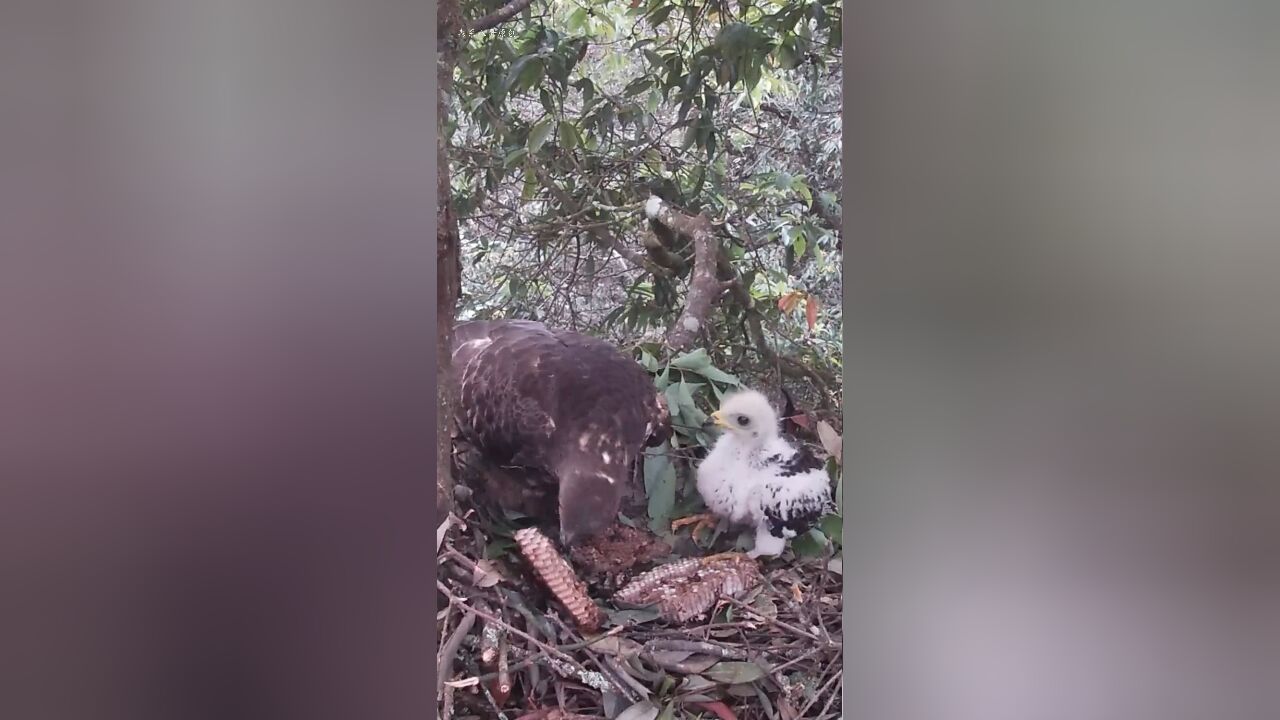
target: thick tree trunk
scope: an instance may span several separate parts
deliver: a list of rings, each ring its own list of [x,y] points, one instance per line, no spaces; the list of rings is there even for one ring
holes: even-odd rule
[[[438,9],[438,38],[440,45],[438,56],[437,143],[438,184],[437,189],[437,365],[437,514],[442,515],[453,509],[452,438],[454,429],[451,354],[454,321],[459,294],[461,269],[457,220],[451,200],[451,178],[446,136],[448,98],[451,91],[455,51],[453,43],[457,40],[460,18],[457,0],[441,0]]]

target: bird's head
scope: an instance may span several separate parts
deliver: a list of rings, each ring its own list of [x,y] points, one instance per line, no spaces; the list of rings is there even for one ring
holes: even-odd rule
[[[558,503],[561,542],[567,549],[605,530],[615,522],[622,497],[626,475],[619,467],[606,464],[598,465],[582,462],[572,464],[561,470]]]
[[[725,397],[719,409],[711,415],[711,420],[732,435],[754,444],[762,442],[777,433],[778,417],[769,401],[762,393],[752,390],[745,390]]]

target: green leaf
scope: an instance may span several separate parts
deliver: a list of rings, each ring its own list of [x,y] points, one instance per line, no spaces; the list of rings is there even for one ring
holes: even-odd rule
[[[503,82],[503,87],[508,90],[511,90],[518,80],[524,69],[536,56],[530,55],[525,55],[512,63]]]
[[[694,390],[702,386],[698,383],[689,383],[682,380],[676,385],[680,410],[679,415],[686,425],[699,427],[706,422],[707,417],[697,406],[693,396]]]
[[[532,154],[536,153],[542,146],[549,136],[554,124],[554,119],[548,116],[535,123],[530,129],[528,137],[527,146],[528,152]]]
[[[680,398],[680,389],[678,383],[672,383],[667,386],[664,391],[670,414],[673,421],[682,418]]]
[[[658,363],[656,359],[646,351],[641,349],[640,364],[649,372],[656,372],[658,368]]]
[[[663,23],[671,13],[675,9],[673,5],[664,5],[659,7],[648,16],[649,23],[655,28]]]
[[[664,535],[670,531],[670,523],[676,495],[677,477],[674,468],[664,454],[658,468],[653,474],[652,488],[648,496],[648,511],[650,518],[650,528],[655,534]]]
[[[580,138],[576,126],[571,122],[566,120],[559,123],[559,139],[561,146],[568,150],[576,148],[579,143]]]
[[[662,95],[656,88],[650,90],[646,98],[645,107],[646,111],[651,114],[655,113],[658,108],[661,104],[663,99]]]
[[[485,548],[484,555],[485,559],[493,559],[501,557],[510,550],[516,547],[516,543],[512,540],[504,538],[497,538],[490,542]]]
[[[669,377],[670,373],[670,365],[663,367],[662,371],[655,377],[655,385],[658,390],[665,390],[669,385],[670,381]]]
[[[801,196],[807,205],[813,205],[813,198],[811,190],[805,182],[800,178],[796,178],[792,185],[792,190]]]
[[[510,168],[515,166],[526,157],[528,153],[527,149],[522,147],[523,148],[517,148],[505,154],[503,162],[504,168]]]
[[[706,350],[702,348],[699,348],[676,357],[670,362],[670,366],[680,369],[689,370],[696,372],[711,366],[711,362]]]
[[[577,83],[582,93],[582,103],[584,109],[590,106],[593,99],[594,99],[595,87],[594,83],[588,78],[584,78]]]
[[[634,96],[649,90],[653,85],[653,80],[649,77],[640,77],[630,82],[623,90],[623,94],[628,97]]]
[[[736,685],[753,682],[765,677],[765,672],[760,666],[753,662],[743,662],[726,661],[717,664],[703,673],[707,678],[721,684],[730,685]]]
[[[679,400],[682,406],[696,407],[694,397],[694,392],[703,385],[699,383],[690,383],[682,379],[678,384]]]
[[[666,472],[672,469],[665,445],[648,451],[644,454],[643,471],[645,484],[646,496],[652,495]]]
[[[819,529],[813,528],[807,533],[798,537],[793,540],[792,548],[796,555],[800,557],[816,557],[821,556],[828,542],[827,538]]]
[[[526,166],[524,181],[521,194],[522,201],[527,202],[536,196],[539,186],[538,178],[531,167]]]
[[[526,55],[513,63],[503,83],[504,88],[512,92],[518,92],[535,87],[541,82],[546,70],[543,59],[537,55]]]
[[[827,538],[838,544],[842,534],[842,518],[840,515],[832,514],[824,517],[819,523],[819,528]]]
[[[798,235],[792,243],[792,248],[796,258],[799,259],[804,255],[807,245],[806,238],[802,235]]]
[[[709,366],[696,372],[709,380],[733,386],[740,386],[740,380],[735,376],[720,370],[713,366]],[[717,389],[716,391],[718,399],[723,397]]]

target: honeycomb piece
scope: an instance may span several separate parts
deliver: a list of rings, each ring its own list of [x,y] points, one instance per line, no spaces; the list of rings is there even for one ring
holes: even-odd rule
[[[720,595],[738,596],[762,579],[757,564],[742,553],[725,553],[703,558],[686,559],[660,566],[638,577],[614,595],[615,601],[635,605],[654,605],[665,618],[678,622],[685,622],[701,615],[711,608]]]
[[[556,599],[566,608],[576,624],[584,631],[591,632],[599,628],[603,614],[587,595],[585,583],[581,581],[568,563],[556,549],[549,539],[536,528],[531,527],[517,531],[514,536],[522,555],[529,563],[539,578],[548,588]]]

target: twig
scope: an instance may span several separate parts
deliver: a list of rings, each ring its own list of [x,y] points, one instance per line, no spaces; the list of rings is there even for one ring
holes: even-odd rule
[[[830,677],[799,710],[799,714],[802,718],[811,706],[812,707],[823,694],[828,691],[833,682],[842,676],[842,670],[840,670],[830,676]],[[827,670],[824,671],[824,676],[829,672],[840,659],[837,657],[828,664]]]
[[[476,562],[465,556],[460,553],[452,547],[447,547],[444,552],[445,558],[454,561],[472,573],[472,577],[485,573]],[[492,573],[497,577],[499,582],[509,584],[510,580],[496,573]]]
[[[722,598],[735,606],[752,614],[767,623],[785,629],[806,639],[823,644],[828,648],[838,647],[831,639],[825,639],[788,623],[766,616],[748,605],[728,596],[722,596]]]
[[[745,654],[736,649],[707,642],[680,640],[669,640],[655,639],[646,643],[642,652],[650,654],[662,651],[685,651],[710,655],[726,659],[745,659]]]
[[[624,628],[616,627],[605,634],[580,642],[549,647],[555,650],[565,652],[584,649],[612,635],[616,634]],[[508,673],[519,670],[534,664],[548,656],[548,652],[541,650],[529,655],[506,669]],[[501,678],[502,669],[477,676],[476,680],[480,682]]]
[[[838,689],[832,692],[827,702],[824,706],[820,714],[825,716],[828,711],[836,699],[840,697],[840,690]],[[842,678],[843,670],[842,670],[837,673],[836,677]]]
[[[453,697],[455,690],[452,686],[444,686],[443,699],[441,705],[441,710],[439,720],[451,720],[454,702]]]
[[[791,666],[799,663],[829,648],[815,648],[793,659],[779,665],[771,669],[771,673],[778,673]]]
[[[438,661],[437,694],[441,694],[444,689],[444,683],[452,674],[454,659],[463,640],[474,625],[476,618],[475,614],[468,612],[463,615],[454,631],[440,651]],[[470,609],[464,607],[464,611]]]
[[[584,671],[586,670],[570,656],[560,651],[555,647],[547,644],[494,616],[467,605],[454,595],[441,583],[437,581],[438,589],[448,597],[451,602],[456,602],[465,614],[478,616],[483,619],[501,626],[508,631],[533,643],[541,649],[563,661],[567,662]]]

